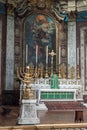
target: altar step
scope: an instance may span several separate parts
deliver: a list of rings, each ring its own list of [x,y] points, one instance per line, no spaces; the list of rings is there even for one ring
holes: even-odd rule
[[[82,102],[76,101],[46,101],[44,102],[50,112],[51,111],[64,110],[76,110],[74,111],[78,110],[81,111],[85,108],[87,107],[83,106]]]

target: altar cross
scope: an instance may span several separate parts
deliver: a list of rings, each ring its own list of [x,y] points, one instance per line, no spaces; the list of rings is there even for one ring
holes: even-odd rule
[[[53,49],[49,54],[51,57],[51,76],[53,73],[53,58],[56,54]]]

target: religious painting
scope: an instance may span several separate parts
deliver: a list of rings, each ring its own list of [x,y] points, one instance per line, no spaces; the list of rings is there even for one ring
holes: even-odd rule
[[[44,68],[46,65],[46,63],[49,64],[51,63],[51,59],[49,55],[49,52],[53,50],[53,48],[55,52],[56,48],[56,28],[55,23],[52,17],[48,16],[49,15],[40,14],[36,13],[38,14],[33,14],[26,19],[25,24],[25,36],[26,52],[26,61],[28,65],[32,63],[35,66],[39,66],[39,64],[43,64]]]

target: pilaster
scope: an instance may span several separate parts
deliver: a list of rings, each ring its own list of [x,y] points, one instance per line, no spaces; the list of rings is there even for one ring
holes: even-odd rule
[[[74,67],[76,71],[76,21],[72,21],[74,22],[68,22],[68,64],[71,66],[69,67]],[[75,74],[75,76],[76,76],[76,75]]]
[[[85,80],[86,76],[86,68],[87,70],[86,64],[87,66],[86,61],[87,63],[86,56],[87,51],[86,53],[87,48],[84,37],[85,31],[87,28],[85,27],[84,27],[80,29],[80,42],[81,54],[80,58],[81,68],[81,76],[83,88],[83,92],[85,90],[87,90],[87,87],[85,83],[87,82]]]
[[[7,10],[7,39],[6,44],[7,42],[6,47],[6,85],[5,89],[8,90],[13,90],[14,84],[14,14],[12,5],[8,5]]]
[[[2,42],[2,21],[0,19],[0,96],[1,94],[1,54]]]

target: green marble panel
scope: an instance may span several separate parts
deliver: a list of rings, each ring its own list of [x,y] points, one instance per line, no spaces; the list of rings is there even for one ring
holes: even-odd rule
[[[73,99],[73,92],[41,92],[41,99]]]
[[[60,99],[60,92],[55,92],[55,99]]]
[[[61,92],[61,99],[66,99],[66,92]]]
[[[67,92],[67,99],[73,99],[73,93],[71,92]]]
[[[47,92],[41,92],[41,99],[47,99]]]
[[[51,97],[48,99],[54,99],[54,94],[56,93],[52,92],[49,92],[49,96],[47,97]]]

